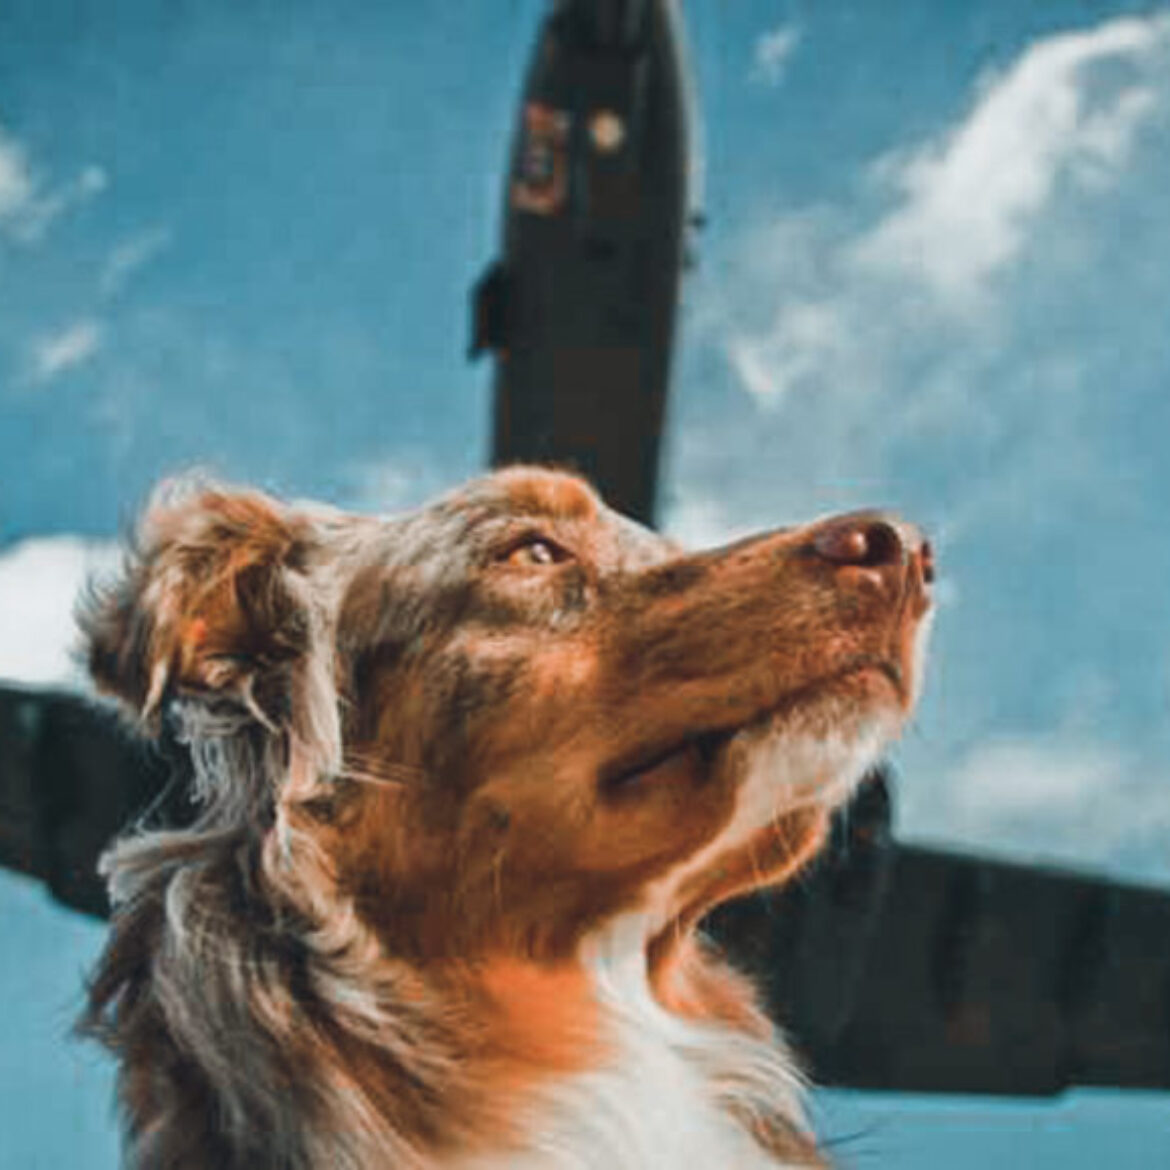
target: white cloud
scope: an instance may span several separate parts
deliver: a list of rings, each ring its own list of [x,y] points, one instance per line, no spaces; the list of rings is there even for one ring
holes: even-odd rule
[[[693,491],[676,492],[665,504],[662,528],[664,533],[687,549],[698,550],[717,547],[749,533],[750,527],[733,519],[717,498],[700,495]]]
[[[123,290],[130,279],[169,248],[173,241],[173,233],[168,227],[153,227],[127,238],[112,249],[108,256],[99,281],[100,292],[107,297],[115,296]]]
[[[43,239],[52,224],[68,212],[87,203],[107,189],[109,182],[107,171],[98,166],[87,166],[74,179],[43,192],[39,191],[12,223],[11,233],[20,243],[33,244]]]
[[[989,279],[1013,262],[1027,246],[1034,222],[1052,202],[1063,181],[1098,187],[1111,183],[1125,165],[1138,133],[1158,106],[1157,74],[1170,67],[1170,16],[1119,19],[1086,30],[1050,37],[1029,47],[1003,75],[985,80],[975,105],[963,122],[934,142],[881,159],[875,171],[899,192],[902,201],[882,222],[851,245],[851,260],[878,273],[903,273],[922,281],[934,293],[960,304],[983,292]],[[1111,64],[1126,70],[1120,83],[1103,68]]]
[[[1089,739],[1068,729],[1049,733],[1006,735],[988,738],[967,752],[933,786],[932,799],[908,810],[902,827],[910,836],[942,838],[987,851],[1029,856],[1076,866],[1108,867],[1120,860],[1152,853],[1170,830],[1170,775],[1134,750]]]
[[[1022,818],[1039,817],[1054,820],[1067,816],[1070,810],[1080,813],[1095,794],[1115,792],[1127,766],[1120,753],[1071,739],[1067,742],[1022,737],[997,739],[980,745],[959,764],[950,781],[952,806],[963,820],[999,829],[1017,824]]]
[[[107,573],[117,565],[117,551],[113,543],[94,542],[70,536],[28,540],[0,553],[0,678],[25,684],[81,687],[85,680],[73,657],[78,635],[73,617],[75,601],[90,575]]]
[[[753,59],[750,77],[753,82],[775,87],[782,81],[792,55],[801,42],[802,33],[799,28],[790,24],[785,24],[762,34],[757,39],[753,48]]]
[[[456,480],[442,474],[429,457],[419,452],[402,452],[389,459],[355,463],[349,470],[349,489],[339,504],[360,511],[390,514],[418,507],[446,488],[454,485]]]
[[[20,144],[9,136],[0,127],[0,225],[13,222],[21,217],[33,203],[36,189],[29,167],[25,151]]]
[[[850,408],[843,416],[861,424],[867,411],[880,412],[901,432],[928,424],[966,395],[971,379],[1002,350],[1007,322],[1002,300],[1005,282],[1025,265],[1055,268],[1092,228],[1093,209],[1105,192],[1116,188],[1136,154],[1142,130],[1164,125],[1170,106],[1170,15],[1109,21],[1089,30],[1054,36],[1034,43],[1002,74],[983,80],[968,115],[933,139],[890,151],[872,169],[898,198],[875,213],[872,189],[848,201],[785,212],[746,238],[734,278],[717,291],[728,303],[707,315],[708,333],[745,390],[759,404],[775,411],[793,395],[825,394]],[[932,373],[928,394],[917,393],[924,370]],[[891,396],[900,399],[896,415],[889,412]]]
[[[44,384],[90,360],[100,349],[103,338],[102,326],[94,319],[86,318],[75,322],[61,330],[38,338],[32,345],[30,367],[30,380],[37,384]]]
[[[849,344],[842,315],[834,302],[802,301],[796,300],[787,304],[775,320],[773,328],[764,336],[730,335],[726,347],[727,357],[744,386],[761,404],[774,407],[788,390],[816,377],[844,355]]]
[[[109,186],[109,177],[105,169],[95,165],[87,165],[73,179],[48,188],[34,169],[25,146],[0,127],[0,232],[19,243],[32,244],[40,241],[54,222],[67,212],[89,201],[104,191]]]

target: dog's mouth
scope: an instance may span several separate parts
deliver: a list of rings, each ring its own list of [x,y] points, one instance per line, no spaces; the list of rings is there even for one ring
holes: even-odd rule
[[[785,696],[779,703],[764,709],[748,721],[702,728],[686,736],[668,742],[648,744],[636,753],[608,762],[599,771],[599,787],[603,794],[616,798],[636,790],[658,776],[667,777],[685,774],[704,781],[716,772],[718,760],[730,742],[740,733],[760,726],[794,720],[804,711],[824,702],[852,696],[860,716],[874,706],[887,705],[906,711],[911,702],[906,672],[901,665],[886,658],[864,657]]]
[[[686,767],[697,775],[705,776],[711,773],[719,753],[740,728],[702,731],[664,746],[650,747],[631,759],[613,761],[602,768],[599,777],[599,787],[605,795],[617,796],[635,788],[655,774],[672,771],[679,767]]]

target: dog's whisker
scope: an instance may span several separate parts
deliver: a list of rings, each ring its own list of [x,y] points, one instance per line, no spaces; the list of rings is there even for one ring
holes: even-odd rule
[[[503,917],[504,906],[502,884],[502,875],[504,856],[504,851],[501,847],[495,854],[492,863],[492,876],[493,900],[496,912],[499,917]]]
[[[337,778],[374,786],[402,787],[415,783],[425,775],[423,769],[405,764],[381,761],[371,767],[364,767],[358,762],[351,764],[346,761],[337,773]]]
[[[409,779],[405,777],[397,777],[370,773],[352,769],[342,769],[336,775],[335,779],[350,781],[362,785],[387,788],[400,789],[408,785]]]
[[[760,887],[766,884],[765,878],[760,865],[758,856],[755,845],[755,838],[749,840],[747,850],[751,869],[756,887]]]

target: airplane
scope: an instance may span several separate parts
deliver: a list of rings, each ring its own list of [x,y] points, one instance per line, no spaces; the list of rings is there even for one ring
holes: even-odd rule
[[[1170,1089],[1170,893],[1083,875],[897,842],[891,829],[895,776],[885,765],[866,778],[852,804],[836,820],[828,849],[806,876],[788,888],[723,906],[709,922],[710,932],[762,984],[768,1008],[791,1036],[820,1084],[898,1091],[1046,1095],[1077,1085]],[[678,7],[672,0],[555,0],[540,30],[524,89],[506,177],[503,254],[474,289],[472,353],[490,352],[496,362],[492,462],[552,461],[585,472],[614,505],[651,524],[679,289],[698,216],[691,206],[693,103]],[[103,708],[72,695],[0,686],[0,863],[42,881],[59,903],[101,917],[109,908],[95,861],[113,836],[135,821],[180,823],[192,813],[185,781],[190,764],[179,744],[150,748],[134,740]]]
[[[679,12],[674,4],[639,0],[557,3],[542,27],[527,76],[507,174],[502,258],[487,269],[473,293],[472,356],[489,351],[495,356],[493,462],[554,462],[572,467],[603,488],[613,507],[648,524],[652,520],[681,272],[701,216],[691,209],[691,92],[683,52]]]

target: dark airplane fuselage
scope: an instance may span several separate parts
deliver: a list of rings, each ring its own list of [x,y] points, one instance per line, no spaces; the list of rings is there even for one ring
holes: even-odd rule
[[[689,94],[674,0],[562,0],[544,21],[526,81],[507,179],[503,259],[486,275],[477,292],[476,350],[490,348],[496,356],[493,462],[562,460],[572,450],[574,467],[596,482],[616,507],[647,522],[652,520],[676,309],[688,226]],[[641,450],[631,458],[632,437],[637,435]]]

